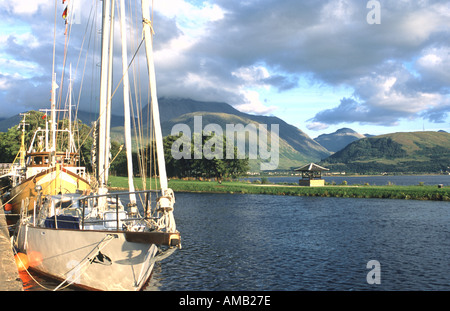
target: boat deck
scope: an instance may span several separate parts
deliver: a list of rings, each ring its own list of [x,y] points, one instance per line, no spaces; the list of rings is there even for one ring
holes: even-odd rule
[[[7,224],[4,210],[0,200],[0,291],[23,291],[23,285],[21,280],[15,263],[14,256],[13,252],[11,248],[9,233],[7,228]]]

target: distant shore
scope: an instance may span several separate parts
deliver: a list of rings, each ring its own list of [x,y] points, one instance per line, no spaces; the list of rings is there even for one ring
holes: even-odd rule
[[[382,186],[358,185],[328,185],[321,187],[305,187],[292,184],[287,185],[270,183],[268,184],[254,183],[242,181],[224,181],[220,183],[216,181],[207,181],[189,180],[171,179],[168,186],[176,192],[211,193],[254,194],[284,195],[299,196],[328,197],[363,198],[409,199],[416,200],[450,201],[450,186],[442,187],[425,185],[405,186],[390,185]],[[116,177],[110,176],[110,190],[128,190],[127,181],[126,177]],[[151,185],[155,188],[155,180],[148,180],[146,189]],[[142,182],[136,179],[137,188],[142,189]]]

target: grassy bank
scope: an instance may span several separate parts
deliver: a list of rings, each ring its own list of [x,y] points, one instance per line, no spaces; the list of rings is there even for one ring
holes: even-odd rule
[[[217,193],[261,194],[303,196],[330,197],[365,198],[378,198],[401,199],[423,200],[450,201],[450,187],[439,188],[437,186],[401,186],[393,185],[385,186],[353,185],[349,186],[341,185],[332,185],[321,187],[303,187],[291,185],[267,184],[254,184],[247,182],[229,181],[225,181],[220,184],[212,181],[180,180],[169,180],[169,187],[176,192],[194,192]],[[127,179],[123,177],[110,177],[110,186],[115,189],[128,189]],[[142,181],[136,179],[136,187],[142,190]],[[154,188],[155,180],[148,180],[147,189],[150,182]]]

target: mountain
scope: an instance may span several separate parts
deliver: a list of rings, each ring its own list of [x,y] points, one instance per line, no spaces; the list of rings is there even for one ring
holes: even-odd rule
[[[360,134],[349,128],[342,128],[333,133],[327,134],[323,134],[314,139],[317,142],[331,152],[336,152],[342,149],[346,146],[352,142],[367,136]]]
[[[225,103],[217,102],[206,102],[196,101],[191,99],[173,98],[162,97],[158,99],[160,115],[161,122],[168,121],[174,118],[176,118],[182,115],[194,112],[201,112],[224,113],[232,115],[242,116],[246,116],[247,114],[241,112],[234,108],[230,105]],[[147,115],[148,105],[142,109],[141,115]]]
[[[7,132],[9,128],[16,126],[17,127],[22,119],[22,117],[18,114],[11,117],[0,120],[0,132]]]
[[[255,115],[244,113],[239,111],[228,104],[217,102],[201,102],[190,99],[172,98],[163,97],[158,99],[162,131],[164,136],[170,135],[174,125],[179,124],[187,124],[193,134],[194,130],[194,116],[202,116],[202,129],[208,124],[218,124],[225,133],[227,123],[235,125],[241,124],[245,127],[249,124],[255,124],[256,128],[261,124],[266,125],[269,132],[272,124],[279,124],[279,164],[278,169],[291,169],[309,162],[318,161],[330,155],[330,152],[299,129],[276,117]],[[118,139],[123,131],[121,127],[112,130],[112,135]],[[254,171],[259,167],[260,160],[251,160],[250,165]],[[141,115],[148,116],[148,105],[141,110]]]
[[[0,132],[7,132],[10,127],[17,126],[22,121],[22,117],[18,114],[11,117],[0,120]],[[77,113],[77,119],[81,121],[86,125],[90,126],[92,122],[96,121],[98,117],[98,113],[93,112],[81,111],[80,109]],[[124,121],[123,116],[111,115],[111,121],[112,127],[119,126],[123,125]]]
[[[174,120],[181,116],[193,113],[205,112],[215,114],[216,118],[220,119],[220,113],[223,116],[229,115],[239,117],[235,120],[226,118],[224,119],[231,124],[237,124],[240,119],[250,120],[256,123],[269,125],[274,124],[279,124],[280,136],[284,138],[296,149],[303,150],[303,152],[311,152],[311,154],[316,156],[318,154],[326,156],[330,154],[321,146],[302,131],[294,126],[290,125],[284,121],[277,117],[269,116],[254,115],[241,112],[234,108],[230,105],[225,103],[207,102],[200,102],[187,99],[175,99],[163,98],[159,100],[161,120],[162,124],[167,121],[166,126],[163,126],[163,135],[171,134],[167,130],[169,124],[175,124]],[[219,119],[211,123],[208,119],[204,124],[221,122]],[[307,150],[310,148],[316,149],[319,152]],[[242,122],[245,126],[246,121]]]
[[[164,136],[169,135],[176,124],[185,124],[191,129],[191,135],[194,131],[194,117],[201,116],[202,125],[198,125],[203,129],[207,124],[217,124],[225,135],[227,125],[242,125],[247,133],[257,134],[261,134],[259,127],[260,124],[266,125],[266,129],[270,133],[275,130],[271,127],[274,123],[279,125],[278,139],[279,141],[279,158],[278,169],[291,169],[306,163],[319,160],[329,155],[329,152],[296,127],[290,125],[278,118],[274,117],[268,117],[262,120],[256,116],[248,115],[246,116],[215,112],[199,112],[187,113],[167,121],[162,122],[162,130]],[[255,136],[258,140],[258,144],[256,145],[246,143],[246,153],[247,157],[252,151],[259,156],[261,146],[259,143],[259,136]],[[258,170],[261,160],[249,160],[251,170]],[[255,127],[247,127],[252,123]],[[269,142],[270,135],[266,134]],[[260,120],[266,122],[259,122],[255,120]],[[271,149],[268,148],[269,154]],[[235,146],[237,144],[235,139]]]
[[[364,138],[353,142],[343,149],[337,152],[319,163],[333,171],[343,171],[359,173],[374,173],[387,172],[410,173],[440,173],[450,170],[450,134],[445,132],[401,132]]]
[[[277,117],[269,116],[254,115],[241,112],[226,103],[206,102],[202,102],[186,99],[160,98],[159,103],[163,135],[169,135],[174,125],[179,123],[188,125],[193,133],[194,116],[202,116],[203,127],[208,124],[218,124],[222,129],[225,134],[226,124],[241,124],[245,127],[249,124],[255,124],[257,129],[259,124],[266,125],[269,132],[273,124],[278,124],[279,128],[280,153],[279,158],[280,158],[279,169],[291,169],[309,162],[318,161],[328,156],[331,153],[318,143],[313,140],[305,133],[296,127],[289,124]],[[256,166],[258,161],[249,161],[252,168]]]
[[[162,131],[164,136],[170,135],[174,125],[179,124],[185,124],[189,126],[191,133],[194,133],[194,116],[202,116],[202,129],[209,124],[215,124],[219,125],[225,135],[226,125],[229,124],[235,125],[241,124],[245,127],[249,124],[255,124],[256,128],[261,124],[266,125],[269,132],[271,131],[271,124],[279,124],[279,162],[278,169],[283,170],[288,170],[299,166],[309,162],[318,161],[330,155],[330,152],[313,140],[301,130],[276,117],[255,115],[240,112],[229,104],[217,102],[203,102],[190,99],[174,98],[169,98],[163,97],[158,99]],[[113,139],[122,140],[123,126],[111,129]],[[258,170],[260,159],[256,160],[250,160],[250,166],[252,170]],[[149,107],[145,106],[141,111],[141,115],[147,116]],[[247,144],[246,156],[249,152]],[[257,152],[260,145],[255,146]]]
[[[202,116],[202,129],[208,124],[216,124],[220,126],[225,134],[226,124],[241,124],[245,127],[249,124],[254,124],[258,130],[260,124],[267,126],[267,131],[271,131],[272,124],[278,124],[279,128],[279,162],[278,169],[291,169],[305,164],[309,162],[316,162],[330,155],[330,152],[299,129],[274,116],[266,116],[254,115],[243,113],[234,108],[230,104],[215,102],[201,102],[188,99],[161,98],[158,100],[163,137],[169,135],[174,125],[181,123],[186,124],[190,127],[192,134],[194,131],[194,116]],[[123,116],[111,116],[111,136],[113,140],[123,142]],[[98,114],[84,111],[78,111],[77,118],[84,123],[89,125],[98,118]],[[20,121],[19,115],[9,119],[12,126],[17,125]],[[260,160],[251,161],[250,163],[251,168],[255,169],[259,166]],[[148,116],[148,105],[141,110],[141,116]],[[0,121],[0,131],[5,131],[9,128],[3,129],[1,124],[8,120]],[[254,147],[259,151],[259,145]]]

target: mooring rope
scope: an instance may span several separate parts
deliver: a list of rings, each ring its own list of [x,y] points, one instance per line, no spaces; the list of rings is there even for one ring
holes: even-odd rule
[[[87,264],[93,261],[89,259],[89,255],[97,248],[98,250],[94,257],[115,238],[117,238],[117,236],[113,234],[109,234],[103,238],[86,256],[84,260],[66,274],[71,275],[53,289],[45,286],[35,279],[29,271],[29,269],[25,267],[25,265],[19,255],[17,257],[27,273],[30,277],[36,284],[44,289],[51,291],[55,291],[64,289],[68,287],[74,283],[78,279],[73,277],[73,280],[69,282],[62,288],[63,284],[67,282],[72,275],[69,273],[80,266],[80,270],[86,266]],[[13,239],[11,239],[11,247],[15,255],[19,254],[14,247],[12,243]],[[86,272],[86,268],[79,276]],[[102,245],[100,244],[105,243]]]

